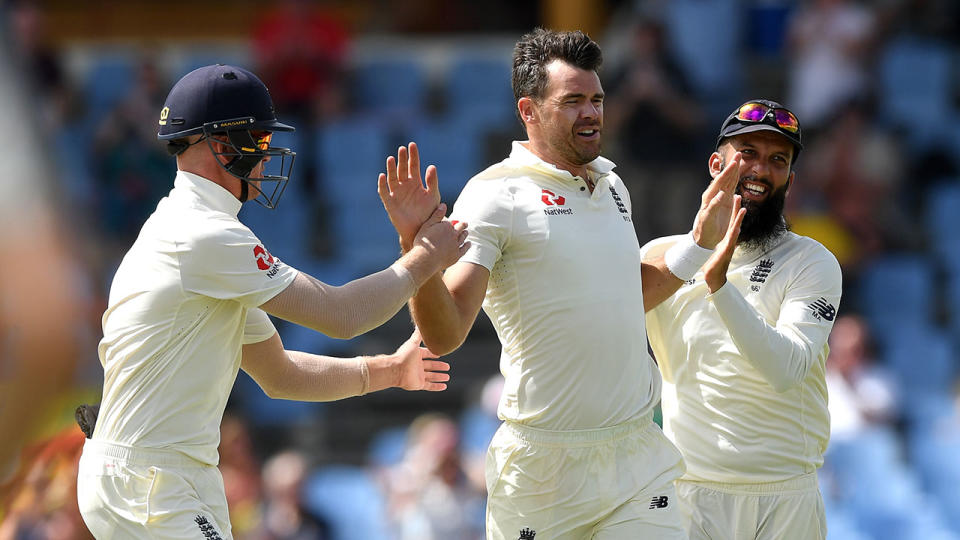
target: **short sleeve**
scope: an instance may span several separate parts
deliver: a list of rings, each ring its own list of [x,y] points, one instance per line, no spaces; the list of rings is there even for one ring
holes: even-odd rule
[[[288,286],[296,276],[297,270],[285,264],[271,254],[250,230],[237,221],[219,222],[210,225],[223,224],[220,228],[197,232],[186,245],[180,247],[181,279],[185,290],[214,298],[235,300],[247,307],[256,307],[271,299]]]
[[[258,308],[250,308],[247,313],[246,323],[244,328],[243,345],[262,342],[272,337],[276,332],[275,327],[267,314],[262,310]]]
[[[487,179],[473,178],[463,189],[454,206],[451,219],[457,221],[465,221],[468,225],[468,239],[471,245],[460,261],[478,264],[490,270],[500,258],[506,246],[512,230],[513,199],[502,179]]]

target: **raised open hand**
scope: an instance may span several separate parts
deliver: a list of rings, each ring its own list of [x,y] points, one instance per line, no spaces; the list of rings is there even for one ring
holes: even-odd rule
[[[741,207],[741,199],[740,195],[735,195],[731,212],[728,217],[728,227],[724,236],[707,262],[703,265],[704,278],[710,292],[715,292],[726,283],[726,274],[736,247],[741,225],[746,213],[746,209]]]
[[[407,148],[402,146],[398,149],[397,157],[389,156],[386,161],[386,173],[381,173],[378,178],[378,193],[392,223],[399,235],[403,251],[409,250],[419,230],[440,204],[437,169],[434,165],[427,166],[425,180],[421,177],[419,152],[416,144],[412,141]]]
[[[703,193],[701,199],[701,206],[696,215],[693,230],[693,238],[699,246],[712,250],[723,239],[728,227],[734,202],[734,195],[740,176],[740,168],[742,164],[741,154],[736,152],[720,173],[711,182]]]

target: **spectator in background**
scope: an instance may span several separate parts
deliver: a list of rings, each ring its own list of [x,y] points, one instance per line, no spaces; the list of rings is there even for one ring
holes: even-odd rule
[[[84,439],[83,433],[73,424],[45,440],[26,448],[24,454],[25,463],[16,477],[12,479],[6,496],[0,496],[0,540],[86,540],[92,538],[82,521],[77,503],[75,478],[77,474],[77,466]]]
[[[322,540],[330,537],[327,524],[309,512],[304,506],[301,499],[301,490],[308,471],[308,465],[306,459],[299,451],[285,450],[269,458],[263,468],[263,487],[262,518],[258,529],[250,536],[255,540]]]
[[[634,205],[644,205],[633,213],[639,237],[664,234],[685,228],[686,217],[697,210],[690,204],[702,190],[702,170],[695,166],[695,152],[703,124],[703,111],[698,104],[680,67],[667,50],[663,25],[651,15],[640,15],[633,25],[630,50],[624,55],[625,62],[614,70],[606,105],[612,113],[605,119],[606,140],[612,142],[611,157],[623,171],[622,175],[633,197]]]
[[[477,491],[482,493],[486,492],[485,477],[485,464],[487,449],[501,422],[497,412],[504,385],[504,378],[502,374],[496,373],[487,379],[480,390],[479,394],[463,413],[460,420],[461,430],[461,449],[465,472]]]
[[[99,212],[105,237],[116,242],[116,250],[121,250],[132,242],[146,219],[153,211],[157,203],[169,190],[169,178],[176,170],[168,155],[156,139],[156,111],[162,107],[167,86],[152,56],[143,56],[138,63],[136,82],[129,92],[101,122],[97,128],[93,145],[93,159],[94,181],[100,184],[95,191],[99,197]]]
[[[833,237],[817,238],[834,251],[847,272],[856,271],[861,263],[890,248],[912,248],[922,236],[913,222],[904,212],[910,195],[902,192],[906,166],[898,141],[872,123],[872,108],[867,100],[851,100],[836,108],[829,123],[822,126],[822,132],[811,145],[804,169],[804,181],[796,183],[792,188],[787,212],[796,231],[804,235],[812,214],[824,214],[839,226],[838,234],[849,234],[848,249],[835,249],[839,240]]]
[[[856,436],[867,426],[875,424],[891,425],[898,420],[899,398],[895,383],[888,373],[876,364],[869,327],[861,317],[854,315],[844,315],[837,318],[829,339],[830,350],[826,365],[826,380],[829,398],[828,408],[831,421],[831,439],[842,440]]]
[[[40,106],[40,117],[43,130],[47,135],[53,134],[65,124],[78,117],[82,108],[80,96],[71,85],[61,63],[61,59],[48,41],[47,36],[45,14],[36,0],[13,0],[5,8],[8,20],[4,21],[10,32],[0,32],[0,35],[9,36],[12,53],[27,76],[31,92]]]
[[[218,450],[220,459],[218,467],[223,478],[225,494],[230,511],[230,520],[235,538],[243,538],[257,528],[261,523],[260,506],[262,497],[261,482],[261,472],[259,460],[254,451],[249,426],[244,418],[227,412],[223,418],[221,426],[221,438]]]
[[[448,417],[438,414],[425,414],[417,418],[410,426],[408,447],[403,460],[386,474],[389,512],[401,540],[435,540],[458,539],[467,540],[483,538],[483,522],[472,519],[471,511],[483,507],[483,494],[476,491],[466,477],[460,455],[459,432],[457,425]]]
[[[309,1],[303,0],[283,0],[271,11],[264,15],[260,22],[253,30],[253,50],[256,56],[257,70],[270,90],[276,107],[306,125],[315,124],[319,119],[333,117],[341,111],[343,104],[341,86],[348,43],[348,32],[341,22]]]
[[[297,184],[290,187],[304,196],[291,204],[310,205],[307,237],[311,238],[311,250],[318,255],[326,255],[330,250],[326,203],[320,193],[323,188],[317,172],[315,150],[319,144],[317,125],[340,115],[347,107],[343,84],[350,36],[345,26],[323,6],[318,6],[308,0],[281,0],[261,18],[252,31],[252,49],[256,68],[271,92],[276,108],[291,116],[294,124],[302,126],[297,133],[297,161],[300,172]]]
[[[852,98],[861,97],[868,88],[867,62],[875,34],[875,23],[872,12],[852,0],[809,0],[791,19],[788,31],[788,46],[792,69],[789,78],[789,101],[793,106],[796,114],[803,118],[809,132],[818,129],[839,106]]]

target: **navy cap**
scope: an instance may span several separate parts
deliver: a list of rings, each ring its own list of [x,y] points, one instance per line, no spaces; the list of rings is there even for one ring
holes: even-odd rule
[[[171,90],[160,113],[158,139],[170,140],[204,132],[205,125],[209,125],[208,130],[214,132],[226,131],[236,129],[274,131],[294,131],[294,127],[278,122],[270,94],[263,82],[250,71],[234,66],[219,64],[199,68],[187,74],[178,81]]]
[[[777,123],[773,114],[772,109],[782,109],[789,112],[785,107],[774,101],[758,99],[750,100],[739,106],[726,118],[721,127],[716,144],[718,148],[724,139],[737,135],[760,131],[771,131],[781,134],[796,147],[793,158],[795,162],[796,157],[803,148],[802,141],[802,131],[797,121],[797,129],[795,133],[780,127]],[[754,122],[741,120],[737,117],[741,107],[751,103],[759,103],[768,107],[772,110],[764,116],[762,120]]]

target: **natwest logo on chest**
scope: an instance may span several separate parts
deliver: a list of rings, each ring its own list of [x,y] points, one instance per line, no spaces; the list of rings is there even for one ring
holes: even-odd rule
[[[574,213],[571,208],[564,207],[566,201],[565,197],[558,195],[547,189],[543,189],[541,195],[541,199],[544,205],[548,206],[550,208],[544,208],[543,211],[546,215],[570,215]]]
[[[548,206],[565,206],[565,197],[557,195],[549,190],[543,188],[541,200],[544,204]]]

